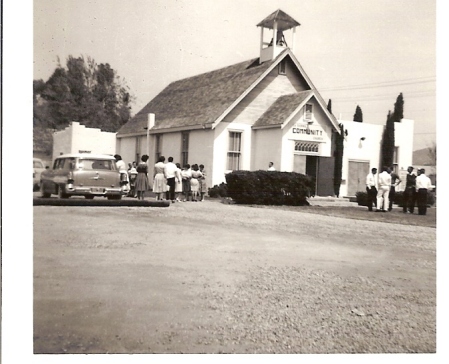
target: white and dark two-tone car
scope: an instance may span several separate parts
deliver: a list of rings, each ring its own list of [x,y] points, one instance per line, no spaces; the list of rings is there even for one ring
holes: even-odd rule
[[[41,173],[40,184],[40,193],[41,197],[47,198],[54,194],[61,198],[68,198],[72,196],[83,196],[89,200],[97,196],[105,197],[112,200],[116,199],[120,199],[129,192],[129,187],[126,175],[120,173],[116,165],[116,159],[112,156],[95,154],[81,153],[79,154],[70,154],[60,155],[54,160],[52,168],[47,169]]]

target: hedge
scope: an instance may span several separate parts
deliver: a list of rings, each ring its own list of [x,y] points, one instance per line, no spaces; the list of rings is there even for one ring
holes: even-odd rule
[[[227,185],[223,182],[219,185],[215,185],[211,188],[208,188],[208,196],[212,198],[228,197],[227,190]]]
[[[260,170],[258,171],[236,171],[226,174],[227,190],[228,197],[230,197],[238,204],[273,205],[291,205],[298,206],[309,205],[307,198],[315,194],[313,179],[305,175],[293,172],[266,171]]]

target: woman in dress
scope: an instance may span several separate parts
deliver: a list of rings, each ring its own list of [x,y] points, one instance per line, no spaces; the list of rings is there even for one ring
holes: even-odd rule
[[[166,193],[167,189],[166,180],[164,172],[165,163],[165,158],[164,156],[160,156],[157,163],[155,164],[154,169],[154,176],[153,191],[156,195],[156,200],[163,200],[163,195]]]
[[[180,163],[176,163],[177,168],[176,175],[177,178],[175,186],[175,191],[176,201],[180,201],[180,199],[179,197],[182,192],[182,185],[181,168]]]
[[[197,164],[192,165],[192,177],[190,181],[191,187],[192,197],[192,201],[198,202],[197,198],[199,189],[199,181],[198,179],[202,177],[202,173],[200,172]]]
[[[137,176],[135,182],[135,189],[137,196],[138,200],[144,200],[144,196],[145,192],[149,189],[148,174],[148,167],[147,165],[148,155],[144,155],[141,157],[141,161],[138,165],[136,169],[137,171]]]

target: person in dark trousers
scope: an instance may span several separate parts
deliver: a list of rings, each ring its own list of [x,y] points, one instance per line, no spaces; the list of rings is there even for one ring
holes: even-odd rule
[[[171,203],[175,203],[175,186],[178,179],[177,172],[177,168],[176,164],[173,163],[173,157],[168,157],[168,161],[165,165],[164,170],[165,177],[167,181],[167,185],[169,186],[169,192],[168,190],[169,195],[168,198],[173,202]]]
[[[427,198],[428,192],[431,188],[431,182],[430,178],[425,175],[425,169],[420,169],[416,178],[417,203],[418,209],[418,215],[426,215],[427,209]]]
[[[375,207],[376,205],[376,200],[378,191],[377,190],[377,180],[375,176],[377,172],[377,168],[372,168],[370,173],[367,175],[366,180],[367,202],[368,209],[369,211],[373,211],[373,203]]]
[[[407,168],[406,183],[405,189],[403,195],[403,213],[407,213],[407,209],[409,213],[413,213],[415,205],[416,199],[416,176],[413,172],[414,168],[412,165]]]
[[[402,182],[398,175],[394,171],[394,167],[391,167],[391,185],[389,195],[389,202],[388,211],[392,211],[395,195],[395,188]]]

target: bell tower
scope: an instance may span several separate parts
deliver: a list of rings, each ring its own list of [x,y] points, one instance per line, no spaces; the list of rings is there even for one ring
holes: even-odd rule
[[[263,20],[256,27],[261,27],[260,50],[260,54],[259,63],[261,63],[272,60],[280,54],[285,49],[289,47],[284,35],[284,31],[288,31],[291,30],[291,35],[290,42],[292,51],[294,51],[295,35],[296,27],[301,25],[295,20],[283,11],[278,9]],[[268,29],[267,34],[272,34],[271,41],[268,42],[264,40],[264,29]]]

